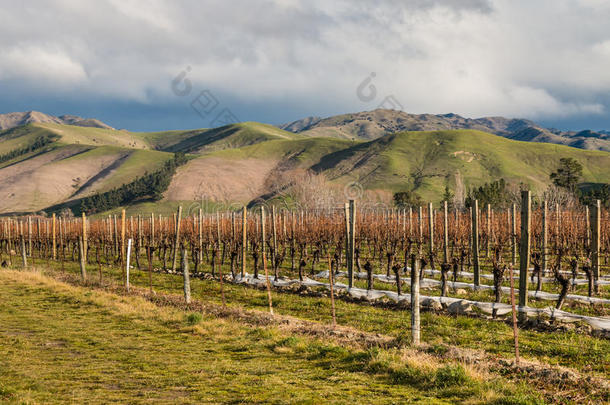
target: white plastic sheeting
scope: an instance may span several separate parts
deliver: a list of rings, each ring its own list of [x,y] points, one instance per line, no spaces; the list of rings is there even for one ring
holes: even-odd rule
[[[610,299],[598,298],[572,294],[568,294],[565,299],[568,300],[588,304],[610,304]],[[559,298],[559,294],[557,294],[541,291],[528,291],[528,296],[543,300],[555,301]],[[420,288],[429,288],[440,287],[441,283],[439,280],[425,278],[420,280]],[[475,285],[471,283],[448,281],[447,282],[448,286],[454,288],[475,289]],[[380,281],[388,283],[396,283],[395,277],[378,274],[373,274],[373,278]],[[494,287],[490,285],[480,284],[477,288],[481,290],[494,290]],[[314,276],[317,278],[328,278],[328,271],[321,271]],[[366,279],[368,275],[364,272],[357,272],[353,275],[359,279]],[[347,277],[347,272],[338,272],[335,277]],[[401,277],[401,281],[406,283],[410,282],[410,277]],[[510,287],[502,287],[503,293],[510,293]],[[426,273],[432,272],[435,270],[425,270]],[[517,288],[514,292],[518,292]]]
[[[610,331],[610,318],[603,318],[573,314],[565,311],[555,309],[550,307],[544,308],[518,307],[518,311],[526,314],[531,317],[539,317],[543,315],[556,319],[563,322],[576,322],[581,321],[586,323],[596,330]],[[427,296],[420,295],[420,304],[425,300],[432,300],[447,306],[457,302],[475,307],[487,314],[491,314],[493,309],[497,309],[498,315],[505,315],[512,311],[511,305],[502,303],[482,302],[449,297]],[[383,298],[387,298],[396,302],[405,301],[410,302],[411,297],[410,294],[402,294],[399,296],[396,292],[384,290],[369,290],[357,288],[348,289],[347,285],[340,283],[335,283],[334,286],[337,290],[341,289],[345,289],[350,296],[373,301]],[[302,285],[312,287],[323,287],[329,289],[331,285],[305,277],[303,281],[292,279],[287,279],[282,277],[275,281],[270,276],[269,281],[273,286],[282,287],[294,285]],[[257,279],[246,273],[244,277],[238,275],[235,282],[239,283],[253,285],[266,285],[265,277],[260,275]]]

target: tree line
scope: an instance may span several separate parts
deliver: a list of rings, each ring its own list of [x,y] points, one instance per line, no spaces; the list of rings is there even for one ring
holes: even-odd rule
[[[43,135],[35,138],[35,140],[26,146],[12,151],[6,154],[0,155],[0,163],[6,162],[15,158],[37,150],[42,148],[54,142],[58,137],[53,135]]]

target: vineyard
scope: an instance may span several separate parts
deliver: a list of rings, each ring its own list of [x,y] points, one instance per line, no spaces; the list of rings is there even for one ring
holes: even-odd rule
[[[480,209],[476,202],[470,211],[448,210],[446,203],[437,210],[432,206],[396,210],[358,210],[353,202],[343,207],[321,211],[291,211],[259,207],[249,211],[205,214],[201,212],[183,214],[181,209],[171,217],[151,215],[134,217],[114,216],[93,220],[56,217],[3,219],[0,226],[3,264],[27,265],[29,258],[50,261],[79,263],[82,277],[87,279],[96,268],[101,280],[105,268],[121,268],[123,281],[128,287],[130,268],[147,271],[152,284],[152,272],[184,275],[186,285],[189,277],[211,277],[220,281],[274,287],[280,289],[293,288],[334,288],[333,293],[365,301],[407,302],[411,298],[409,287],[413,264],[418,269],[419,283],[427,293],[418,300],[423,308],[461,314],[472,312],[499,317],[509,314],[512,279],[518,284],[518,309],[521,319],[546,317],[556,321],[579,322],[588,325],[591,332],[606,335],[610,329],[610,319],[606,317],[610,296],[610,217],[598,205],[577,210],[544,204],[532,210],[528,194],[521,207],[498,211],[489,206]]]

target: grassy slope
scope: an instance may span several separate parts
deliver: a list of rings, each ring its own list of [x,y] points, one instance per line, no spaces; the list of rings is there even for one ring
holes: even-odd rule
[[[125,154],[125,157],[115,169],[106,176],[95,183],[94,186],[87,189],[87,194],[94,192],[103,192],[130,182],[136,177],[140,176],[147,172],[149,173],[159,169],[168,160],[172,158],[172,154],[165,152],[146,150],[126,150],[123,148],[103,147],[99,147],[86,154],[78,155],[66,161],[84,159],[88,159],[90,154],[95,154],[104,153],[105,150],[110,150],[115,149]]]
[[[3,327],[0,333],[0,399],[6,403],[122,402],[139,403],[242,403],[392,403],[401,402],[434,404],[465,403],[538,403],[536,397],[498,377],[482,376],[464,370],[463,366],[450,364],[444,365],[429,360],[424,364],[407,359],[396,350],[359,351],[304,337],[289,336],[272,327],[251,327],[232,321],[185,313],[170,307],[158,307],[138,297],[125,297],[60,283],[39,274],[3,270],[0,274],[0,290],[4,298],[0,303],[0,317]]]
[[[299,139],[304,138],[304,136],[285,131],[271,125],[252,122],[246,122],[209,129],[201,129],[185,131],[171,131],[147,133],[138,134],[157,149],[169,151],[196,152],[206,152],[210,151],[234,148],[238,148],[267,141],[281,139]]]
[[[445,185],[455,188],[455,175],[458,170],[467,188],[502,177],[508,180],[527,183],[536,191],[544,189],[549,182],[549,174],[556,169],[560,157],[573,157],[584,165],[583,180],[589,182],[610,182],[610,174],[607,170],[610,164],[610,154],[605,152],[587,151],[556,145],[513,141],[483,132],[470,130],[457,131],[405,132],[391,135],[327,156],[316,168],[329,174],[331,178],[340,180],[346,177],[358,179],[368,187],[398,190],[414,186],[425,199],[436,199],[441,195]]]
[[[151,147],[146,140],[138,134],[123,130],[112,130],[99,128],[83,127],[68,125],[46,123],[44,124],[33,124],[33,126],[44,129],[57,134],[61,136],[61,142],[71,144],[84,144],[98,146],[102,145],[123,147],[127,148],[148,149]]]
[[[130,181],[147,170],[152,171],[165,159],[163,154],[142,149],[195,152],[203,155],[196,159],[224,159],[229,166],[231,161],[247,159],[263,160],[283,168],[315,168],[337,182],[358,181],[368,188],[394,191],[415,188],[425,200],[438,200],[446,185],[455,190],[456,174],[467,188],[503,177],[509,181],[529,183],[535,192],[543,190],[549,182],[549,174],[556,169],[560,157],[574,157],[584,165],[583,181],[595,183],[610,181],[607,169],[610,165],[610,153],[586,151],[557,145],[514,141],[474,130],[423,132],[407,132],[389,135],[370,142],[323,137],[310,137],[281,130],[271,125],[248,122],[212,129],[139,133],[51,124],[35,124],[0,133],[0,154],[29,143],[37,136],[53,132],[62,136],[57,145],[73,144],[90,145],[103,149],[88,152],[93,156],[104,152],[109,147],[131,150],[130,155],[107,177],[87,190],[105,190]],[[205,165],[194,162],[179,170],[201,179],[205,189]],[[227,175],[227,184],[237,184],[232,177],[236,174],[221,170],[216,182],[223,182],[222,176]],[[261,185],[269,172],[267,168],[253,174]],[[2,164],[5,166],[28,159],[27,155]],[[176,199],[189,199],[188,192],[181,192]],[[214,183],[209,189],[219,188]],[[184,187],[193,186],[185,182]]]

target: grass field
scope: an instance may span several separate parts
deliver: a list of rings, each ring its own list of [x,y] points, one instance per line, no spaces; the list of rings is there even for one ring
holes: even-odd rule
[[[477,316],[458,316],[428,312],[422,312],[422,348],[411,349],[409,332],[410,320],[409,311],[381,304],[374,306],[364,303],[340,299],[336,303],[338,324],[363,334],[385,337],[394,349],[380,349],[383,366],[380,372],[374,365],[374,376],[381,374],[386,381],[402,380],[393,373],[406,365],[405,361],[415,356],[419,359],[410,365],[417,368],[434,359],[435,369],[458,364],[476,384],[464,390],[434,387],[434,371],[426,371],[429,375],[422,380],[407,378],[407,386],[423,393],[416,394],[450,402],[483,403],[497,399],[501,403],[537,403],[540,399],[552,403],[598,403],[610,400],[608,384],[610,373],[610,340],[591,336],[574,329],[547,331],[524,329],[519,334],[521,355],[526,365],[516,369],[511,366],[514,356],[512,329],[508,322],[491,320]],[[327,295],[294,293],[273,291],[274,310],[277,315],[293,317],[322,326],[331,324],[330,301]],[[266,291],[226,282],[222,289],[229,309],[240,311],[265,311],[268,305]],[[125,294],[121,287],[123,275],[120,269],[103,265],[101,269],[102,284],[97,265],[88,265],[88,287],[102,288],[113,293]],[[182,302],[182,276],[152,272],[151,276],[156,302],[165,303],[165,296],[172,297],[173,302]],[[202,305],[220,308],[222,302],[219,280],[191,278],[192,296]],[[37,270],[43,268],[46,275],[80,285],[78,265],[70,262],[60,263],[31,258],[32,264]],[[361,338],[354,338],[332,343],[341,347],[341,354],[350,358],[363,349]],[[148,291],[148,272],[134,269],[131,275],[131,285],[138,291]],[[306,330],[281,330],[279,339],[302,339],[311,334]],[[514,385],[517,400],[501,399],[504,387],[509,382]],[[354,366],[356,370],[370,370],[367,363]],[[334,333],[322,337],[322,342],[333,341]],[[344,357],[326,360],[327,368]],[[524,383],[534,387],[539,396],[524,388]],[[181,315],[182,320],[193,311],[192,307]],[[493,381],[493,385],[480,385],[482,380]],[[313,358],[307,348],[304,355],[308,360]],[[390,396],[383,401],[398,402]],[[248,325],[258,328],[265,322]],[[376,355],[366,362],[380,360]],[[356,356],[368,356],[368,350]],[[22,273],[0,272],[4,274],[30,274]],[[114,297],[118,302],[127,298]],[[382,282],[377,287],[384,288]]]
[[[0,399],[5,403],[99,403],[115,402],[146,403],[404,403],[444,404],[455,403],[535,404],[544,402],[534,390],[457,362],[446,361],[409,349],[361,349],[297,334],[289,334],[275,326],[251,326],[203,313],[186,311],[168,306],[158,307],[140,296],[117,295],[109,291],[65,284],[38,273],[1,270],[0,275],[0,322],[3,326],[0,332]]]

